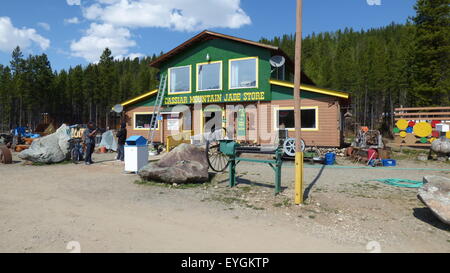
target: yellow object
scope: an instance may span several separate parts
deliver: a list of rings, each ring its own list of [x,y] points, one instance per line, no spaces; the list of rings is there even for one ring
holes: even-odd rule
[[[434,137],[432,138],[430,138],[429,141],[431,143],[435,141],[437,139]]]
[[[407,132],[403,131],[401,133],[400,131],[400,135],[403,139],[404,138],[407,136]]]
[[[157,93],[159,91],[156,89],[154,90],[153,90],[140,96],[136,97],[125,102],[122,102],[121,105],[124,106],[125,106],[139,100],[152,95]]]
[[[344,92],[327,89],[323,88],[319,88],[311,85],[301,84],[301,90],[311,91],[312,92],[324,94],[343,98],[347,99],[349,98],[349,94]],[[272,80],[272,79],[268,82],[271,84],[285,87],[290,88],[294,88],[294,84],[290,82],[277,80]]]
[[[299,205],[303,203],[303,152],[296,152],[295,157],[295,204]]]
[[[399,120],[398,120],[396,124],[399,129],[402,130],[406,130],[408,126],[408,121],[403,119]]]
[[[421,123],[417,123],[413,128],[414,134],[419,137],[428,137],[432,132],[432,125],[426,122],[419,122]]]
[[[450,139],[450,131],[446,133],[446,138]]]
[[[179,145],[183,143],[190,144],[191,142],[190,138],[193,136],[193,131],[189,130],[190,131],[185,131],[180,134],[171,136],[168,136],[166,139],[166,152],[169,152],[174,148]]]

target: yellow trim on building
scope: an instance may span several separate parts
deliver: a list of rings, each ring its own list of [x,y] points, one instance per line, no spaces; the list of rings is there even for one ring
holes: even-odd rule
[[[150,128],[136,128],[136,115],[142,114],[146,114],[151,115],[154,113],[152,112],[134,112],[133,115],[133,130],[142,131],[149,131],[152,129]],[[158,128],[157,126],[156,131],[159,131],[161,127],[161,120],[158,120]]]
[[[202,92],[213,91],[219,91],[223,90],[223,61],[212,61],[210,62],[197,63],[196,66],[196,91]],[[214,64],[216,63],[220,63],[220,84],[219,89],[208,89],[200,90],[199,87],[199,66],[202,65]]]
[[[169,68],[167,72],[168,74],[168,95],[176,95],[192,93],[192,65],[184,65],[186,66],[181,66],[173,67]],[[172,69],[183,68],[185,67],[189,67],[189,89],[188,91],[176,92],[171,92],[170,86],[171,80],[171,76],[170,78],[171,73],[170,73]]]
[[[348,99],[350,95],[348,93],[332,90],[321,88],[316,87],[309,85],[302,84],[300,89],[307,91],[323,94],[334,96],[342,98]],[[156,89],[139,96],[124,102],[120,103],[123,106],[125,106],[133,103],[149,96],[151,96],[157,93],[159,91]],[[294,88],[294,83],[283,81],[270,79],[270,84],[281,86],[289,88]],[[231,77],[229,77],[229,85],[230,83]],[[174,95],[177,94],[183,94],[181,93],[174,93]],[[223,77],[222,79],[222,83],[223,85]],[[222,85],[222,90],[223,90],[223,86]],[[222,68],[223,70],[223,66],[222,64]],[[221,72],[221,76],[223,76],[222,74]],[[250,57],[253,58],[255,57]]]
[[[243,58],[229,59],[228,64],[228,88],[229,90],[242,89],[246,89],[259,88],[259,57],[255,56],[253,57],[247,57]],[[247,60],[249,59],[256,59],[256,86],[254,87],[238,87],[232,88],[231,85],[231,77],[232,79],[231,70],[231,62],[236,61],[243,60]]]
[[[342,98],[348,99],[350,95],[349,94],[344,92],[327,89],[304,84],[301,84],[301,90],[309,91],[322,94],[329,95]],[[281,86],[289,88],[294,88],[294,83],[283,81],[271,79],[269,82],[270,82],[270,84]]]
[[[316,111],[316,127],[314,128],[303,128],[300,130],[305,132],[312,131],[319,131],[319,106],[303,106],[305,107],[301,107],[301,110],[315,109]],[[294,110],[294,107],[274,107],[273,110],[274,114],[273,115],[274,119],[273,120],[273,127],[276,132],[279,129],[278,126],[278,115],[279,110]],[[295,128],[285,128],[289,131],[295,131]]]
[[[125,106],[132,103],[144,98],[148,96],[150,96],[157,93],[159,91],[156,89],[154,90],[153,90],[140,96],[134,98],[124,102],[120,103],[123,106]]]

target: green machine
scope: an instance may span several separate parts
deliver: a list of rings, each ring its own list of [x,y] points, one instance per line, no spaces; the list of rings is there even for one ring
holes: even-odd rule
[[[207,142],[207,156],[210,167],[217,172],[223,172],[228,166],[229,172],[229,186],[232,187],[236,186],[236,166],[241,162],[248,162],[268,164],[275,172],[275,195],[281,192],[281,174],[283,150],[280,146],[274,150],[268,151],[264,151],[257,147],[251,147],[243,146],[232,140],[219,140],[213,143]],[[258,159],[239,157],[243,153],[266,154],[274,155],[275,159],[271,160],[267,159]]]

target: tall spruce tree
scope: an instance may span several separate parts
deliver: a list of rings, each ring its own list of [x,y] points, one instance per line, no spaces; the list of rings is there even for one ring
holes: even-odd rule
[[[415,6],[416,14],[413,20],[416,26],[415,47],[414,92],[418,99],[418,104],[423,106],[436,105],[444,105],[448,106],[450,102],[450,4],[450,0],[418,0]]]

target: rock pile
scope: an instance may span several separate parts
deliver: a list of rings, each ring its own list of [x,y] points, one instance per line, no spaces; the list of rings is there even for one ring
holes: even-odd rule
[[[419,189],[418,197],[440,220],[450,226],[450,179],[444,177],[438,176],[425,176],[423,179],[424,183],[425,183],[423,187]]]
[[[208,165],[205,149],[191,144],[181,144],[164,156],[157,162],[151,163],[141,169],[139,172],[140,177],[145,180],[153,180],[171,184],[196,183],[205,182],[209,180]]]
[[[22,159],[37,163],[43,163],[48,164],[61,162],[69,158],[70,152],[70,145],[69,143],[70,137],[69,133],[70,131],[69,127],[63,124],[56,132],[47,136],[40,138],[36,140],[31,144],[30,148],[19,153],[18,157]]]

